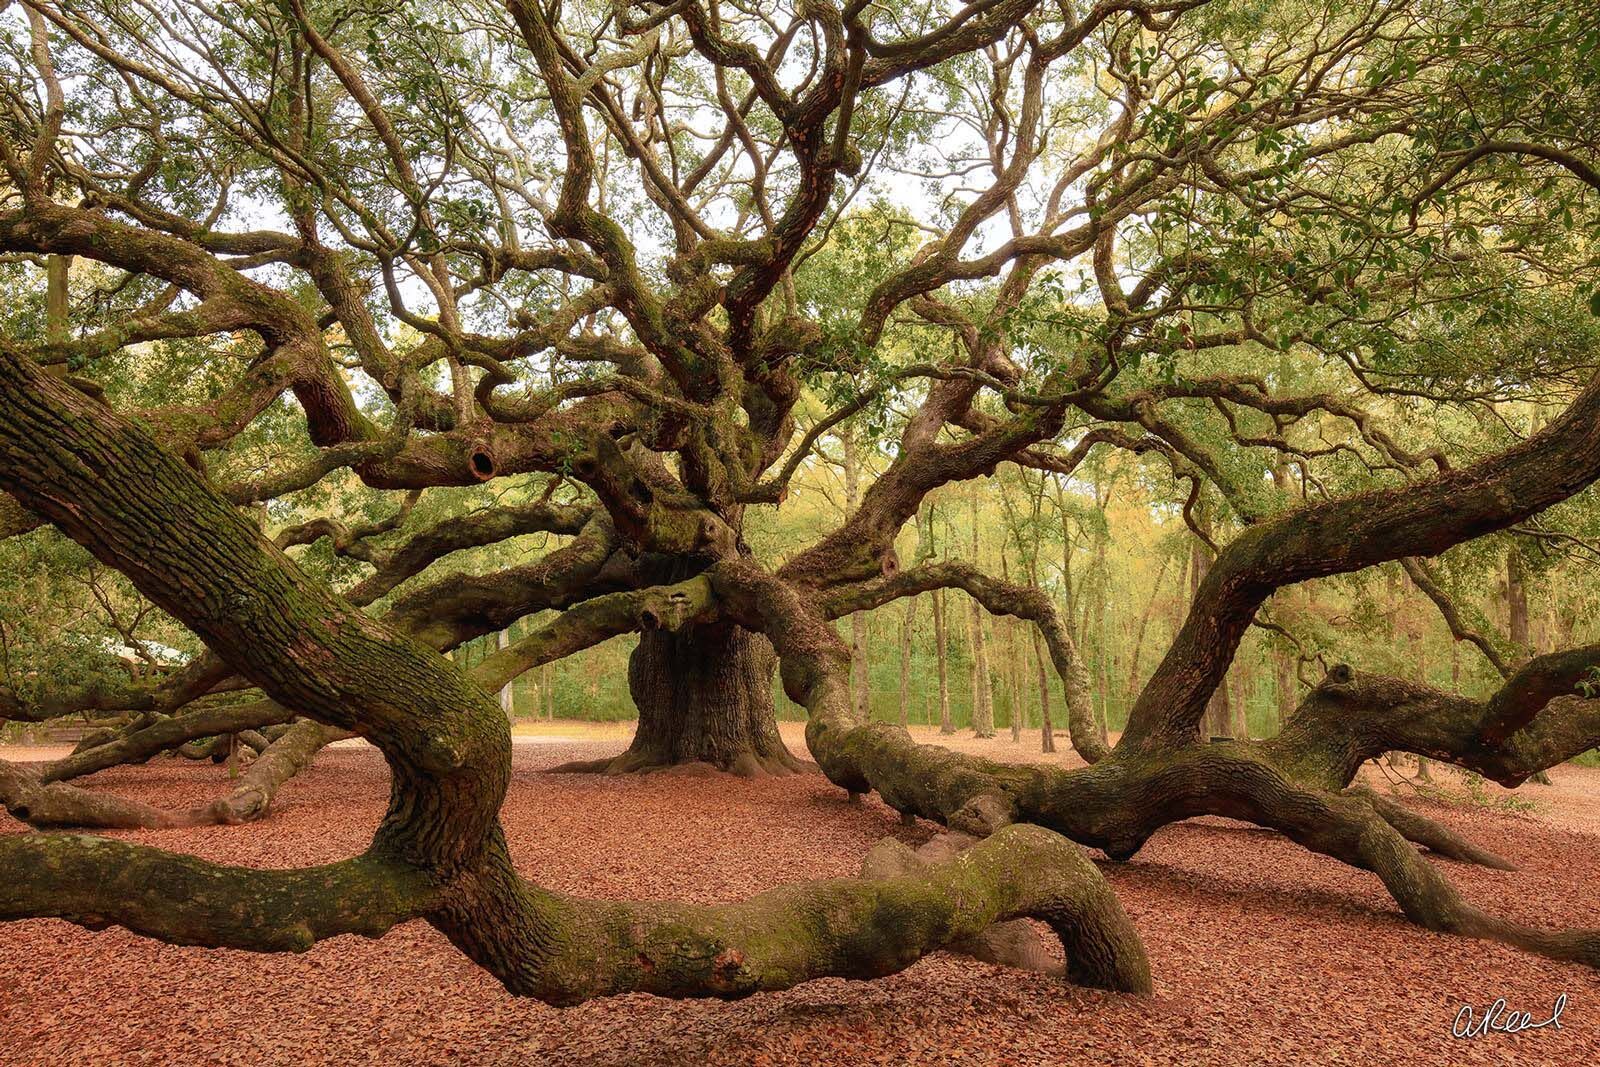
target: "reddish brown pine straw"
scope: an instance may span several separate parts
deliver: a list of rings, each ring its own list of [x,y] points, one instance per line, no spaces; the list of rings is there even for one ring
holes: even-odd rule
[[[867,984],[828,979],[734,1003],[621,996],[562,1011],[511,996],[424,923],[407,924],[376,943],[342,936],[298,957],[172,947],[116,930],[96,934],[52,919],[9,924],[0,936],[0,1064],[513,1064],[517,1065],[762,1064],[1579,1064],[1600,1061],[1600,980],[1586,967],[1558,964],[1494,943],[1435,935],[1406,922],[1376,879],[1264,831],[1207,819],[1161,830],[1131,864],[1102,863],[1149,949],[1158,995],[1145,999],[1090,992],[1044,977],[938,953],[901,974]],[[538,772],[561,761],[615,754],[621,744],[517,744],[514,781],[502,816],[519,868],[552,889],[610,897],[727,902],[789,880],[854,875],[866,850],[887,834],[920,844],[935,827],[907,826],[873,798],[855,806],[818,774],[745,781],[723,775],[557,776]],[[1451,863],[1450,874],[1471,901],[1509,917],[1550,926],[1600,926],[1600,846],[1585,799],[1600,796],[1600,771],[1557,767],[1551,798],[1532,816],[1474,807],[1429,805],[1428,814],[1494,847],[1522,867],[1510,873]],[[284,867],[334,860],[364,849],[384,807],[388,775],[375,750],[336,747],[284,792],[272,817],[252,826],[137,832],[119,835],[225,862]],[[162,760],[97,776],[95,785],[167,807],[200,803],[220,788],[213,766]],[[1543,1013],[1560,991],[1569,994],[1562,1030],[1452,1041],[1450,1023],[1459,1006],[1504,996],[1512,1007]],[[25,830],[0,816],[0,834]]]

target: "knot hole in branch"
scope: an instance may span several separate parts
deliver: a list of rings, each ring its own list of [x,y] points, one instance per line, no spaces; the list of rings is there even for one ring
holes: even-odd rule
[[[469,468],[473,476],[482,483],[491,479],[496,473],[496,464],[493,456],[485,447],[477,447],[471,452],[469,458]]]

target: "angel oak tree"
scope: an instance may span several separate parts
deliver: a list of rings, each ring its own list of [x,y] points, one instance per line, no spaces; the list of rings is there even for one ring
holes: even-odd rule
[[[1247,819],[1379,876],[1413,921],[1595,965],[1600,934],[1529,929],[1471,908],[1414,844],[1463,861],[1504,864],[1495,854],[1352,782],[1361,761],[1398,748],[1515,783],[1600,742],[1600,707],[1582,688],[1600,659],[1593,646],[1531,658],[1486,700],[1338,667],[1269,739],[1200,744],[1199,726],[1248,629],[1282,587],[1437,553],[1540,516],[1600,478],[1600,390],[1588,301],[1595,188],[1597,24],[1548,4],[1414,0],[1372,6],[1214,0],[880,4],[417,2],[382,11],[332,0],[233,4],[227,13],[157,0],[32,0],[4,5],[0,207],[0,476],[0,535],[71,538],[206,645],[192,662],[128,681],[0,689],[5,718],[123,713],[78,752],[37,773],[0,762],[0,804],[36,826],[159,826],[261,818],[277,789],[333,738],[356,733],[381,748],[394,773],[390,809],[367,853],[327,868],[254,872],[97,837],[29,834],[0,837],[0,920],[53,915],[179,942],[281,951],[422,916],[514,991],[565,1004],[622,990],[731,997],[824,975],[878,976],[1018,915],[1044,919],[1064,943],[1070,980],[1136,992],[1152,981],[1135,931],[1077,842],[1126,859],[1161,825],[1206,813]],[[698,760],[747,775],[796,768],[773,723],[771,674],[806,712],[809,753],[837,785],[985,839],[954,859],[887,878],[794,885],[724,908],[577,901],[520,879],[496,821],[510,773],[509,730],[491,693],[526,671],[622,633],[639,635],[628,673],[640,730],[610,772]],[[932,493],[1014,466],[1059,480],[1107,452],[1138,464],[1217,553],[1115,748],[1097,730],[1085,667],[1049,594],[944,558],[900,567],[896,543]],[[858,708],[836,619],[946,588],[1035,627],[1059,677],[1082,770],[1002,765],[927,746]],[[68,780],[223,735],[261,754],[222,801],[178,814],[101,796]],[[828,438],[844,435],[883,465],[842,521],[778,563],[750,548],[755,515],[779,513]],[[1415,412],[1477,412],[1525,395],[1562,396],[1566,411],[1526,439],[1483,444],[1419,427]],[[564,538],[547,554],[482,574],[427,579],[443,556],[531,534]],[[439,654],[548,610],[555,616],[469,669]]]

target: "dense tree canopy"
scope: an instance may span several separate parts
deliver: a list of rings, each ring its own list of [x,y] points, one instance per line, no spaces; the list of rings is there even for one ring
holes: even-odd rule
[[[119,827],[255,820],[322,745],[355,733],[381,748],[395,775],[391,808],[368,853],[331,867],[266,873],[88,836],[0,837],[0,920],[53,915],[176,941],[278,951],[423,916],[514,991],[564,1004],[620,990],[727,997],[829,974],[874,977],[1015,915],[1044,918],[1063,939],[1072,980],[1133,991],[1151,982],[1136,932],[1076,842],[1127,858],[1161,825],[1205,813],[1247,819],[1376,875],[1419,924],[1600,964],[1600,933],[1532,930],[1471,908],[1415,846],[1490,864],[1494,854],[1352,783],[1362,761],[1403,750],[1513,784],[1600,744],[1599,653],[1569,605],[1529,626],[1525,587],[1594,565],[1600,448],[1600,17],[1554,0],[1138,0],[843,4],[252,1],[32,0],[0,5],[0,483],[1,717],[27,722],[90,715],[102,730],[41,775],[0,761],[0,804],[35,826]],[[696,760],[748,775],[797,770],[774,725],[773,675],[806,716],[809,753],[834,784],[986,839],[949,863],[886,878],[794,885],[728,908],[609,904],[558,896],[516,875],[496,818],[510,771],[506,717],[490,694],[532,671],[623,634],[639,734],[610,773]],[[1086,770],[1000,765],[914,742],[893,715],[871,713],[865,613],[926,594],[939,627],[966,630],[979,679],[987,615],[1036,653],[1045,733],[1053,693]],[[260,753],[217,803],[193,812],[154,810],[67,781],[177,747],[220,756],[243,746]],[[1473,658],[1447,692],[1339,619],[1372,611],[1361,583],[1404,581]],[[1225,707],[1240,650],[1273,665],[1280,718],[1262,730]],[[1114,661],[1105,619],[1113,581],[1149,600],[1132,653]],[[1507,584],[1504,634],[1476,595],[1491,572]],[[987,677],[973,685],[973,726],[993,729]],[[1164,581],[1192,588],[1148,626]],[[1141,534],[1109,546],[1113,514]]]

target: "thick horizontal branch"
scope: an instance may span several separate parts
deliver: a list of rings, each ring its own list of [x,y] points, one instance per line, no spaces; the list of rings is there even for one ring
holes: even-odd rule
[[[678,584],[606,594],[572,607],[551,622],[487,657],[471,669],[472,676],[487,690],[496,691],[530,669],[570,655],[620,634],[643,630],[675,631],[690,624],[710,621],[718,614],[708,579],[699,576]]]
[[[0,761],[0,806],[21,821],[37,828],[69,827],[87,829],[160,829],[220,824],[237,824],[257,820],[266,814],[281,786],[306,768],[320,750],[333,741],[349,737],[350,733],[309,720],[300,720],[264,746],[242,775],[230,782],[227,793],[215,801],[185,810],[165,810],[110,794],[68,784],[51,776],[52,766],[41,776],[28,766]],[[94,755],[92,749],[80,755]]]
[[[174,944],[266,951],[305,951],[318,941],[343,933],[376,937],[416,915],[430,902],[434,885],[422,871],[371,854],[327,866],[297,870],[260,870],[225,866],[132,843],[89,836],[58,834],[0,835],[0,868],[9,873],[0,883],[0,921],[45,917],[61,918],[95,930],[115,925]]]
[[[494,867],[460,880],[429,917],[512,991],[561,1005],[624,992],[731,998],[786,988],[820,977],[873,978],[900,971],[928,953],[975,936],[996,922],[1026,916],[1047,922],[1066,950],[1068,979],[1082,985],[1139,993],[1151,991],[1149,963],[1137,934],[1098,869],[1071,843],[1041,827],[1017,826],[1002,831],[942,864],[902,877],[821,881],[780,887],[735,904],[715,906],[577,900],[544,891],[519,880],[500,856]],[[487,909],[504,921],[498,930],[480,922],[456,926],[472,909]]]
[[[1294,769],[1300,778],[1338,789],[1349,784],[1361,763],[1392,750],[1406,751],[1473,770],[1506,786],[1516,786],[1531,776],[1600,745],[1600,701],[1577,693],[1577,684],[1600,659],[1600,647],[1592,646],[1532,659],[1487,700],[1474,699],[1402,679],[1354,671],[1343,665],[1335,667],[1290,716],[1278,737],[1264,743],[1277,760]],[[1512,722],[1521,724],[1501,736],[1496,732]]]
[[[175,715],[163,718],[114,740],[75,752],[51,764],[40,777],[46,783],[68,780],[121,764],[139,762],[193,740],[254,729],[288,721],[294,714],[270,700],[255,700],[240,704],[195,707]]]
[[[517,619],[547,608],[561,608],[615,588],[603,575],[619,544],[615,529],[604,512],[595,512],[571,542],[530,563],[483,575],[449,576],[398,597],[384,621],[436,648],[448,648],[474,637],[504,629]]]
[[[574,535],[581,532],[592,516],[592,508],[532,502],[526,504],[494,507],[443,520],[411,536],[400,547],[373,551],[371,560],[377,571],[349,591],[346,598],[358,605],[371,603],[446,555],[467,548],[495,544],[520,535],[541,532]]]

